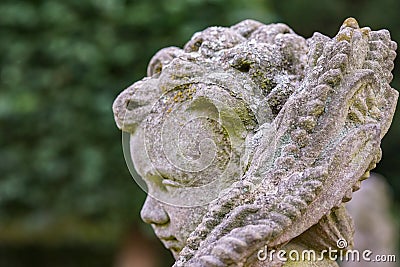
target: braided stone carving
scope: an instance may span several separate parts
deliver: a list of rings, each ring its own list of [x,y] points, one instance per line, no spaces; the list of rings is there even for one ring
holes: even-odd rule
[[[331,38],[316,32],[310,39],[305,39],[283,24],[266,25],[252,20],[245,20],[229,28],[212,27],[195,34],[183,49],[172,47],[162,49],[150,61],[146,78],[133,84],[118,96],[113,106],[116,123],[121,130],[128,133],[128,153],[138,174],[144,179],[149,195],[142,212],[144,220],[151,223],[156,233],[177,259],[174,266],[282,266],[283,262],[277,260],[260,263],[254,254],[265,245],[271,248],[301,247],[320,251],[328,247],[335,247],[338,239],[343,238],[352,245],[353,223],[342,206],[381,159],[380,143],[390,126],[399,93],[390,87],[396,45],[387,30],[373,31],[368,28],[360,28],[355,19],[349,18],[344,22],[336,36]],[[336,266],[334,262],[324,261],[315,266]],[[175,234],[171,230],[175,225],[183,226]]]

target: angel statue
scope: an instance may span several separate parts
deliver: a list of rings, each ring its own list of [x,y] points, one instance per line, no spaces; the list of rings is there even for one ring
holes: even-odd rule
[[[146,191],[148,195],[141,212],[142,219],[151,225],[159,239],[173,254],[176,260],[174,266],[337,266],[337,257],[352,248],[354,226],[343,205],[381,159],[380,143],[390,126],[397,102],[398,92],[390,87],[396,45],[387,30],[372,31],[369,27],[361,28],[353,17],[345,20],[336,36],[331,38],[317,32],[309,39],[302,38],[284,23],[266,25],[253,20],[245,20],[231,27],[211,27],[195,34],[183,48],[169,47],[161,50],[150,60],[146,77],[127,88],[116,98],[113,107],[116,124],[123,132],[123,146],[128,165],[135,179]]]

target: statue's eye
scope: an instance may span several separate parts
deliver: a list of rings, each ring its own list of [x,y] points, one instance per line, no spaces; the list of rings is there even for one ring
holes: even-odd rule
[[[169,179],[163,179],[162,182],[163,185],[173,187],[182,187],[184,186],[180,183]]]

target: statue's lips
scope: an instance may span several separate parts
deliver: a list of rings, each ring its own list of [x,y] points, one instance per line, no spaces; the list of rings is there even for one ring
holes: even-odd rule
[[[158,237],[162,242],[166,248],[176,250],[180,250],[182,249],[182,245],[180,243],[177,239],[176,237],[172,236],[168,236],[162,237],[164,236],[158,236]]]

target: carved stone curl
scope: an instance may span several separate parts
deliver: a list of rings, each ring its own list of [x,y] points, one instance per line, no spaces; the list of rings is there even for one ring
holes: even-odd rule
[[[245,20],[229,28],[212,27],[195,34],[183,49],[172,47],[160,50],[148,64],[148,77],[135,83],[120,94],[113,104],[115,120],[120,129],[130,134],[130,151],[135,169],[146,182],[149,195],[142,211],[142,218],[152,225],[156,233],[177,259],[175,266],[282,266],[284,262],[278,259],[260,262],[256,253],[266,246],[270,249],[310,249],[321,251],[329,247],[336,248],[338,240],[345,240],[352,246],[353,225],[343,206],[381,158],[380,142],[390,126],[398,97],[398,92],[390,87],[396,43],[392,41],[387,30],[373,31],[368,28],[360,28],[355,19],[348,18],[333,39],[316,32],[309,40],[297,35],[285,24],[266,25],[252,20]],[[311,263],[291,263],[297,266],[336,266],[336,262],[326,259]]]

